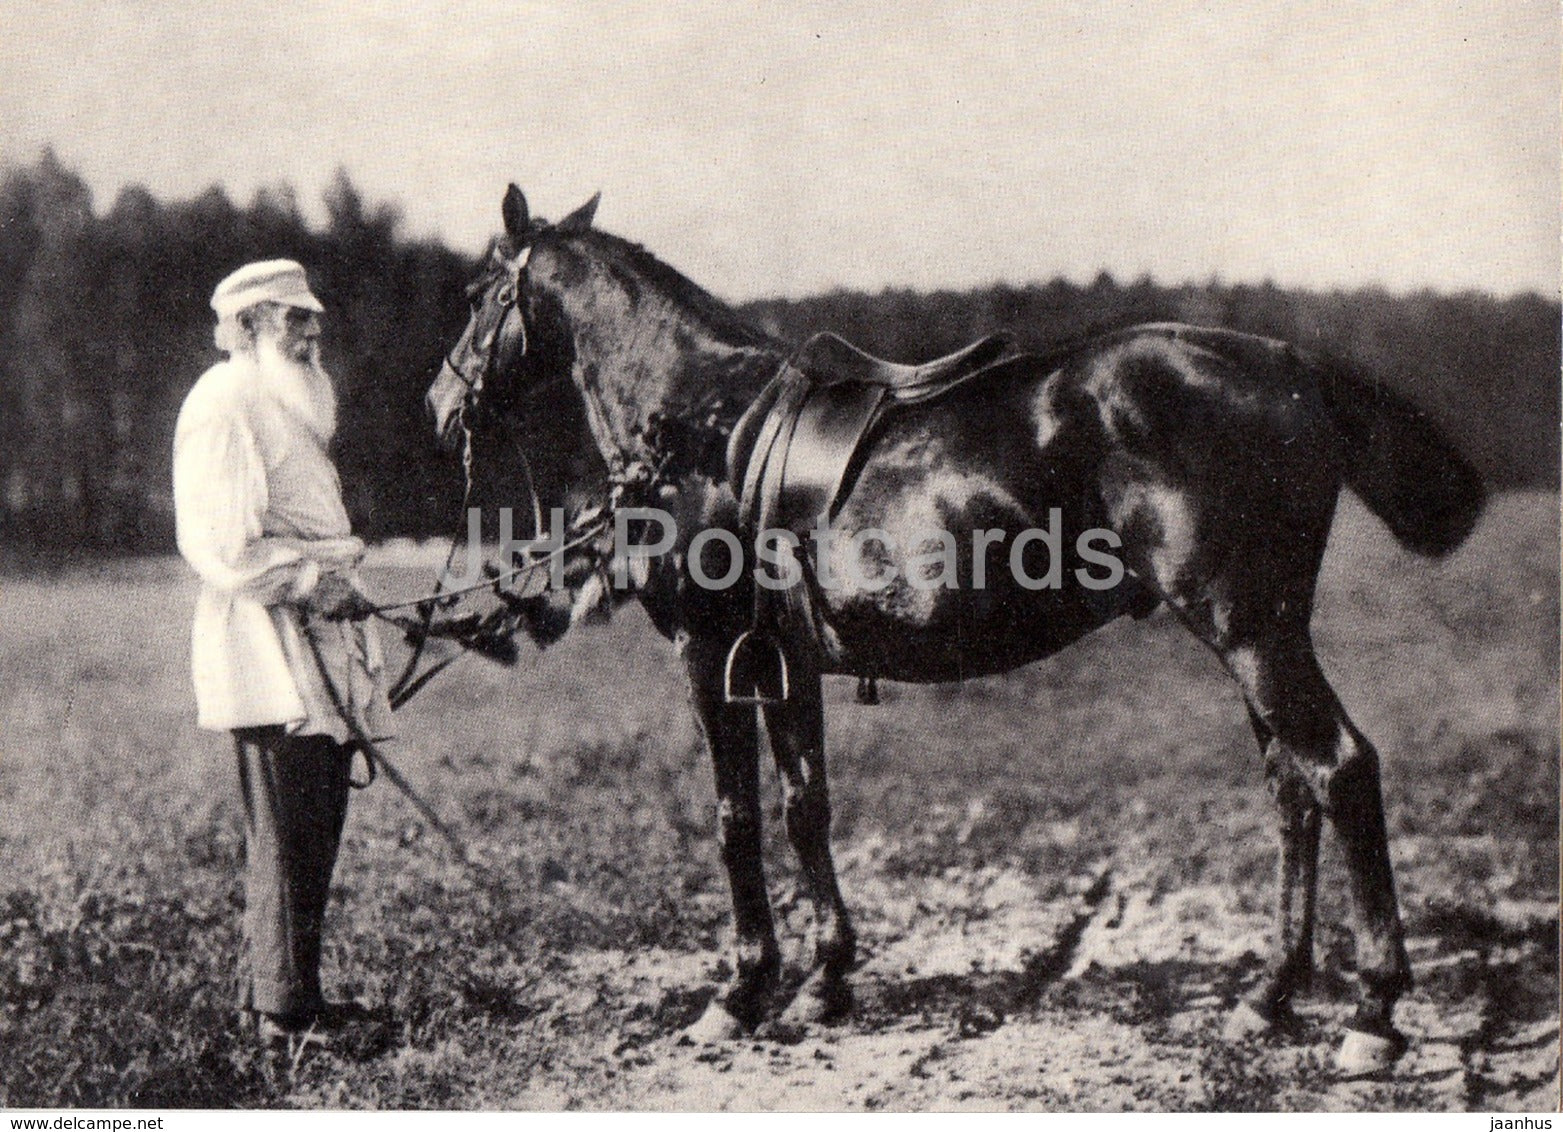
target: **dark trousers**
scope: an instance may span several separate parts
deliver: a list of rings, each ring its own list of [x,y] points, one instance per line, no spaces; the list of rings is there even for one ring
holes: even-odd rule
[[[312,1016],[324,1006],[319,977],[322,925],[348,803],[351,749],[324,735],[290,736],[280,726],[241,729],[234,732],[239,780],[244,804],[246,838],[245,907],[238,975],[239,1005],[243,1009],[296,1018]]]

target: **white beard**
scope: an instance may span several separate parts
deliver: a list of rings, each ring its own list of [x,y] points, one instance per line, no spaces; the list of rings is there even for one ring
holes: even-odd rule
[[[257,372],[261,388],[288,412],[303,422],[323,445],[329,443],[336,430],[337,402],[333,382],[318,360],[318,353],[314,353],[308,363],[294,361],[281,354],[270,341],[258,343],[255,359]]]

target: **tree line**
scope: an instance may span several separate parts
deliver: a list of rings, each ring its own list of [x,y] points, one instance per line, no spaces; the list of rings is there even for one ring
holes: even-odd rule
[[[443,353],[466,323],[463,289],[477,264],[437,242],[405,238],[395,206],[367,201],[342,171],[324,193],[325,224],[308,224],[291,189],[267,188],[241,207],[216,187],[189,200],[164,202],[133,186],[97,213],[86,184],[47,150],[33,163],[0,170],[0,546],[158,553],[172,548],[171,441],[179,405],[195,378],[216,359],[208,299],[216,278],[247,260],[285,256],[304,262],[331,315],[325,356],[343,395],[337,457],[354,526],[369,538],[450,532],[462,491],[460,468],[433,444],[421,399]],[[848,292],[746,303],[739,311],[787,341],[827,328],[893,360],[918,361],[952,350],[984,332],[1006,329],[1023,348],[1043,349],[1097,330],[1166,319],[1227,326],[1327,349],[1411,396],[1445,424],[1495,487],[1558,486],[1560,304],[1536,294],[1499,298],[1480,293],[1395,295],[1375,288],[1322,293],[1219,282],[1166,287],[1145,279],[1121,284],[1105,273],[1085,287],[1064,280],[952,292]],[[555,430],[535,460],[552,476],[573,462],[569,430]]]

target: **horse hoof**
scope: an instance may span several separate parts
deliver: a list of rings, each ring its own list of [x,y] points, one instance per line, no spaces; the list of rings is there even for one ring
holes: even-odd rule
[[[1223,1039],[1227,1042],[1236,1044],[1250,1041],[1272,1031],[1276,1026],[1276,1019],[1267,1016],[1246,999],[1240,1000],[1227,1019],[1223,1032]]]
[[[816,975],[806,981],[781,1017],[782,1024],[790,1026],[805,1026],[813,1024],[831,1024],[842,1020],[850,1013],[853,997],[850,986],[839,978]]]
[[[749,1029],[719,1001],[713,1001],[698,1020],[683,1032],[683,1039],[694,1044],[709,1045],[732,1041],[745,1036]]]
[[[1344,1076],[1357,1077],[1375,1074],[1390,1069],[1409,1047],[1405,1036],[1393,1031],[1388,1036],[1357,1030],[1348,1030],[1336,1057],[1336,1068]]]

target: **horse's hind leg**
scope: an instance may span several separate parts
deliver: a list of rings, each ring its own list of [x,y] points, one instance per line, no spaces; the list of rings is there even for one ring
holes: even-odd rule
[[[735,928],[735,972],[730,983],[689,1031],[689,1036],[700,1041],[727,1040],[755,1027],[767,1010],[780,970],[780,958],[763,870],[758,772],[757,720],[751,706],[726,704],[722,691],[722,668],[727,648],[703,637],[689,640],[684,655],[694,711],[706,738],[713,762],[718,806],[718,839],[720,854],[731,885]]]
[[[1229,1020],[1226,1036],[1234,1041],[1288,1022],[1292,1014],[1291,1005],[1294,994],[1307,990],[1311,981],[1316,883],[1322,808],[1267,725],[1250,707],[1250,718],[1265,764],[1266,783],[1276,806],[1279,823],[1275,952],[1258,987],[1240,1004]]]
[[[1315,806],[1330,818],[1341,840],[1358,922],[1356,961],[1362,988],[1361,1001],[1340,1054],[1341,1067],[1354,1072],[1388,1067],[1404,1049],[1405,1041],[1391,1021],[1395,1004],[1412,983],[1392,873],[1376,751],[1346,715],[1318,665],[1306,630],[1298,627],[1266,642],[1222,650],[1255,715],[1272,737],[1266,748],[1266,762],[1291,831],[1283,834],[1282,936],[1275,969],[1260,992],[1275,1007],[1297,987],[1303,963],[1302,931],[1311,919],[1311,896],[1299,907],[1292,903],[1311,872],[1317,821],[1310,816]],[[1288,875],[1287,852],[1296,855],[1295,873]]]
[[[844,978],[856,959],[856,937],[840,891],[830,846],[830,808],[824,746],[823,710],[820,677],[812,673],[795,680],[789,700],[765,707],[766,725],[782,781],[785,830],[800,863],[814,911],[815,968],[786,1014],[789,1021],[828,1021],[842,1016],[850,1006],[852,996]]]

